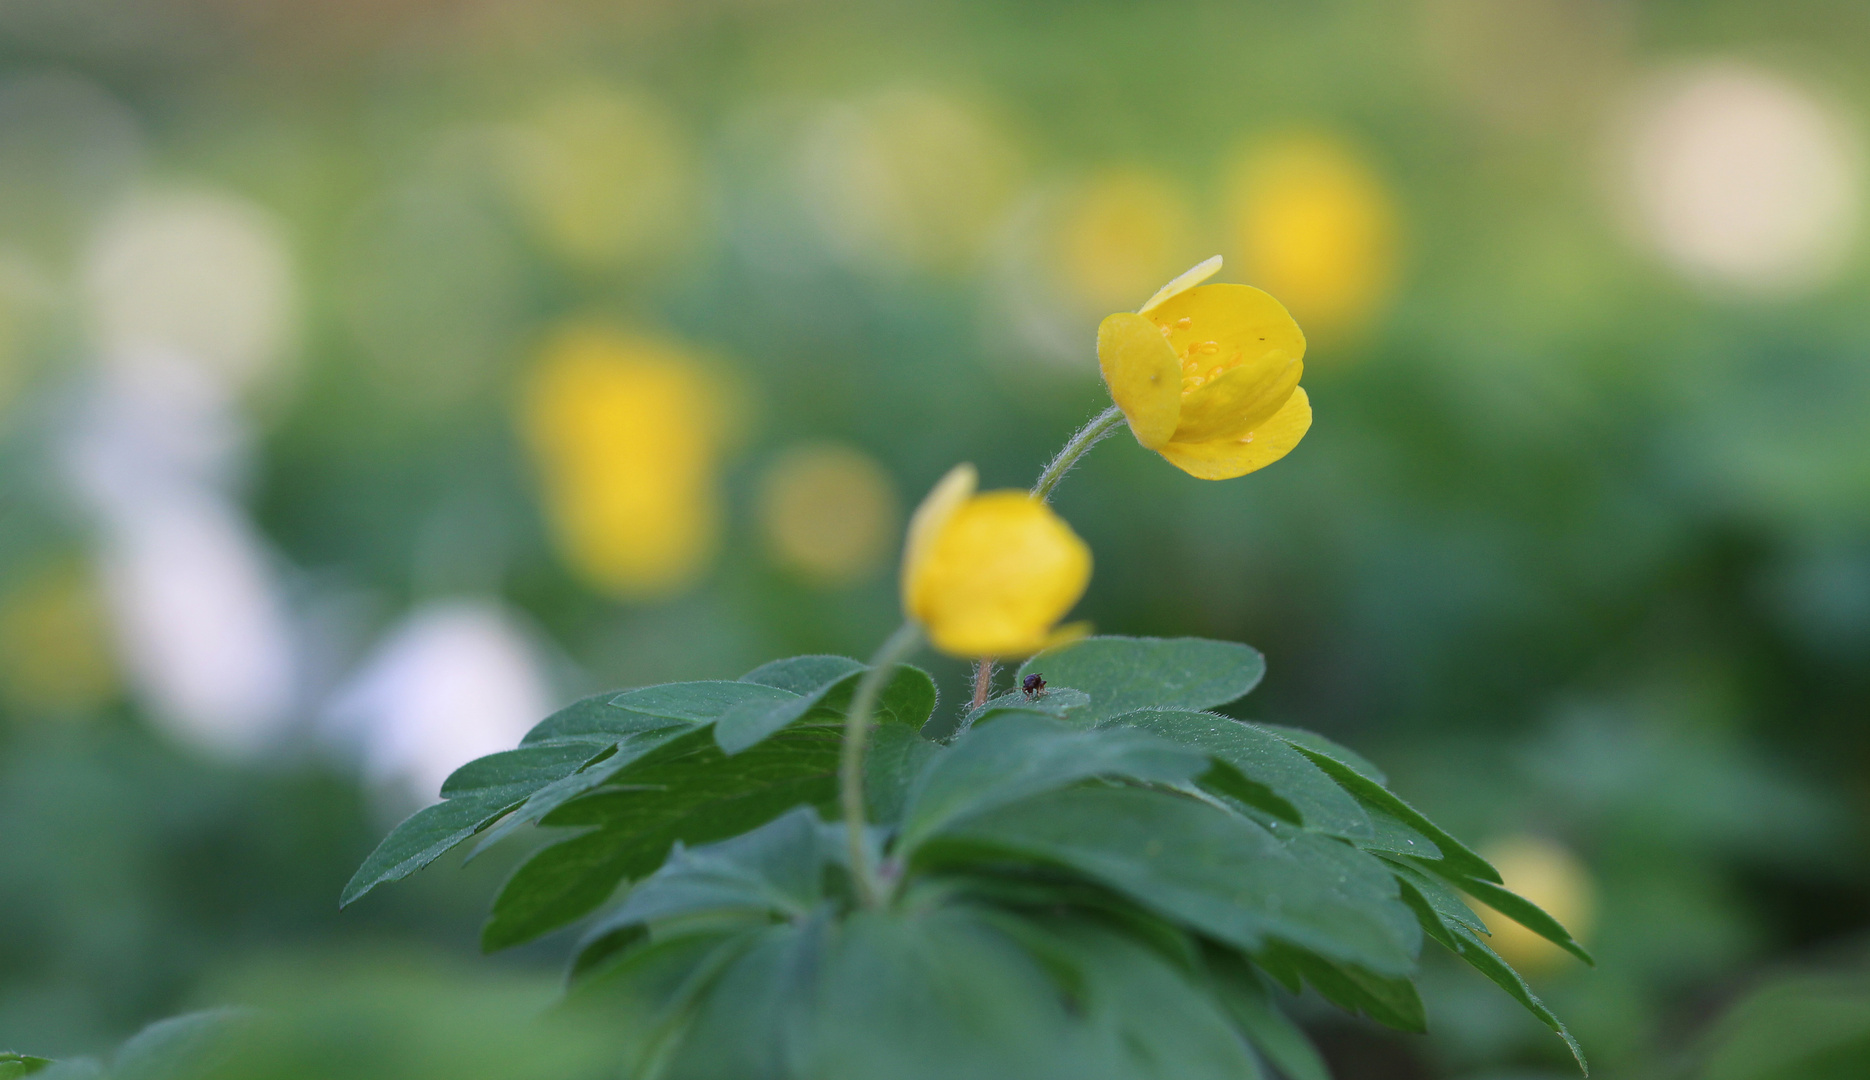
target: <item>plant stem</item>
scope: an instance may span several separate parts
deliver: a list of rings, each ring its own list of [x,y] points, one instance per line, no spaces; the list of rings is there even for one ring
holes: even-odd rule
[[[1114,431],[1125,420],[1120,408],[1114,404],[1091,420],[1074,434],[1041,473],[1031,492],[1033,496],[1043,502],[1049,501],[1052,493],[1064,476],[1091,447]]]
[[[978,708],[985,704],[991,693],[995,664],[990,659],[980,659],[975,661],[972,706]]]
[[[885,894],[870,859],[866,836],[864,761],[874,708],[882,689],[893,670],[920,642],[920,626],[908,621],[893,633],[878,650],[855,690],[847,717],[840,766],[840,793],[847,834],[851,875],[861,902],[867,907],[877,907]]]

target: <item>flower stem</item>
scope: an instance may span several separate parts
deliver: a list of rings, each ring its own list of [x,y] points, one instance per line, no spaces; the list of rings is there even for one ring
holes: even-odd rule
[[[1114,431],[1125,420],[1120,408],[1114,404],[1091,420],[1074,434],[1041,473],[1031,492],[1032,496],[1043,502],[1049,501],[1054,490],[1066,474],[1090,448]]]
[[[866,833],[864,763],[873,712],[884,685],[896,666],[920,643],[920,626],[908,621],[893,633],[876,652],[855,690],[847,716],[840,766],[840,793],[849,849],[850,872],[860,900],[866,908],[878,906],[885,893],[870,859]]]
[[[988,659],[980,659],[975,662],[974,673],[972,707],[978,708],[985,704],[991,693],[995,663]]]

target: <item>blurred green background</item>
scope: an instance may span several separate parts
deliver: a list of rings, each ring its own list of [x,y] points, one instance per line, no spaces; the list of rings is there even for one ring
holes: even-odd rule
[[[1314,429],[1289,459],[1242,480],[1197,482],[1122,437],[1095,452],[1057,500],[1098,558],[1082,614],[1104,632],[1229,637],[1265,650],[1271,674],[1239,715],[1320,729],[1382,763],[1403,795],[1497,857],[1509,882],[1582,930],[1598,970],[1503,939],[1609,1078],[1695,1074],[1736,1078],[1795,1074],[1802,1039],[1865,1049],[1870,908],[1870,272],[1863,235],[1870,9],[1841,0],[1197,2],[654,0],[530,3],[507,0],[17,0],[0,7],[0,1046],[52,1056],[103,1051],[150,1019],[246,994],[336,1008],[358,984],[480,1041],[507,1001],[542,1001],[565,940],[475,960],[474,927],[505,867],[447,862],[340,915],[337,891],[378,837],[464,759],[506,746],[554,705],[602,688],[726,676],[798,651],[866,656],[897,619],[891,564],[906,508],[954,461],[976,461],[987,486],[1025,486],[1064,436],[1105,402],[1092,348],[1096,323],[1208,254],[1285,301],[1306,331]],[[1564,1077],[1563,1047],[1481,979],[1434,958],[1426,1039],[1309,1016],[1342,1077]],[[963,667],[925,656],[955,702]]]

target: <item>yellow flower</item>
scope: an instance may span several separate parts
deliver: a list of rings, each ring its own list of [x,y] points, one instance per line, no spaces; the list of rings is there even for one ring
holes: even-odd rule
[[[1073,193],[1060,222],[1060,259],[1066,284],[1076,296],[1100,309],[1141,294],[1192,256],[1193,214],[1181,189],[1169,177],[1137,168],[1099,172]]]
[[[1194,477],[1219,480],[1240,476],[1280,460],[1303,438],[1311,423],[1309,400],[1299,384],[1305,348],[1304,335],[1282,305],[1267,293],[1241,284],[1199,284],[1221,268],[1218,255],[1188,271],[1163,288],[1137,312],[1108,315],[1099,328],[1098,357],[1107,386],[1139,442]]]
[[[770,551],[777,561],[817,584],[836,586],[860,581],[879,568],[900,516],[897,494],[887,471],[871,457],[856,448],[834,443],[817,443],[790,448],[768,467],[760,482],[758,505],[760,519]]]
[[[903,604],[908,615],[923,626],[936,648],[959,657],[1009,657],[1029,655],[1050,644],[1056,624],[1082,596],[1092,571],[1090,549],[1047,505],[1023,491],[1007,490],[976,494],[977,474],[971,465],[956,466],[938,483],[912,517],[905,546],[902,580]]]
[[[669,594],[691,583],[705,567],[715,547],[719,525],[716,485],[717,464],[732,415],[727,386],[685,351],[667,342],[578,328],[560,334],[542,353],[524,393],[524,428],[539,468],[546,510],[565,558],[580,575],[604,590],[627,597]]]
[[[1231,186],[1232,213],[1247,277],[1279,295],[1314,329],[1354,329],[1374,315],[1389,294],[1396,274],[1396,210],[1379,176],[1349,147],[1322,137],[1296,136],[1267,145],[1244,159],[1235,171]]]

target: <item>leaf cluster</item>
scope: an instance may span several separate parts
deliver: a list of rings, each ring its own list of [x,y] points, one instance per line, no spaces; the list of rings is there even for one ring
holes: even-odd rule
[[[1414,980],[1424,937],[1437,941],[1500,986],[1583,1055],[1565,1028],[1486,942],[1488,929],[1462,899],[1469,895],[1589,961],[1556,920],[1504,888],[1494,867],[1387,789],[1383,773],[1351,751],[1310,733],[1208,712],[1248,693],[1264,673],[1261,655],[1244,645],[1206,640],[1096,637],[1036,656],[1019,673],[1043,672],[1048,690],[1009,693],[954,718],[935,718],[936,688],[923,671],[900,666],[885,685],[865,774],[870,843],[887,887],[887,902],[870,908],[854,899],[842,822],[834,820],[844,716],[865,666],[842,657],[800,657],[764,665],[738,680],[670,684],[587,698],[544,720],[515,749],[471,762],[447,780],[443,800],[402,823],[356,873],[343,902],[412,872],[478,834],[476,852],[530,824],[554,836],[519,867],[497,896],[482,939],[489,950],[516,945],[591,916],[571,963],[569,1001],[613,1010],[629,1034],[629,1076],[1241,1077],[1272,1069],[1294,1080],[1325,1078],[1324,1064],[1278,1002],[1307,986],[1342,1009],[1409,1032],[1425,1027]]]

